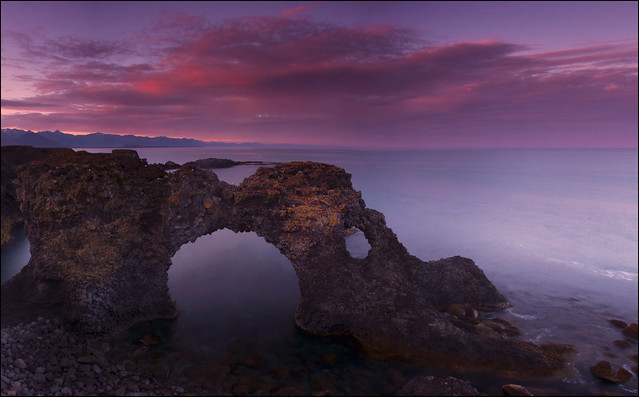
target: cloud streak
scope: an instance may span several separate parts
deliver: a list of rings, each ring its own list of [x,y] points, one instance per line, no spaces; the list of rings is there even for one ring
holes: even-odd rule
[[[515,43],[483,41],[433,45],[415,38],[414,32],[391,26],[340,26],[296,17],[301,10],[293,9],[279,17],[248,17],[230,20],[214,26],[202,18],[182,14],[164,15],[157,25],[142,34],[144,42],[151,43],[143,53],[121,41],[99,41],[68,37],[53,41],[17,34],[10,36],[36,64],[48,64],[29,77],[35,91],[32,97],[3,99],[2,108],[13,112],[2,116],[2,126],[81,131],[94,131],[183,136],[212,140],[231,137],[247,141],[313,143],[318,144],[424,146],[482,146],[555,145],[600,146],[604,144],[637,146],[637,43],[614,43],[543,53],[532,53],[530,48]],[[553,138],[553,134],[570,127],[575,132],[564,139]],[[612,139],[607,124],[619,128]]]

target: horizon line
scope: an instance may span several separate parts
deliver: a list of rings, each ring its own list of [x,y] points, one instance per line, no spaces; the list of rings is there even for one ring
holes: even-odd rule
[[[83,136],[97,134],[119,136],[129,136],[152,139],[157,138],[163,138],[179,140],[190,140],[210,144],[214,144],[219,143],[223,144],[248,146],[252,145],[257,146],[290,146],[316,148],[349,149],[385,151],[408,151],[431,150],[478,150],[504,149],[506,150],[529,149],[549,150],[558,149],[556,150],[567,149],[592,150],[604,149],[639,150],[639,146],[630,147],[626,146],[599,146],[595,147],[591,146],[421,146],[417,148],[414,146],[369,146],[347,145],[316,144],[310,143],[269,143],[250,141],[240,141],[227,139],[221,140],[205,140],[187,137],[174,137],[163,135],[156,136],[138,135],[131,133],[119,133],[87,132],[72,131],[65,132],[58,129],[52,131],[48,130],[33,131],[15,127],[1,127],[0,130],[17,130],[25,132],[37,133],[46,132],[58,132],[69,135],[78,136]],[[193,147],[202,147],[200,146],[174,146],[169,145],[165,146],[144,146],[128,147],[129,149],[144,148],[148,148]],[[78,148],[110,148],[108,147],[75,147]],[[12,145],[1,145],[4,146],[14,146]],[[112,148],[122,148],[114,146]]]

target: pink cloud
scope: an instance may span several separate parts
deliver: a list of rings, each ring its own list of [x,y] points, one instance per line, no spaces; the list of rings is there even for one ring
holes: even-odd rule
[[[305,6],[299,6],[294,8],[286,9],[282,11],[281,16],[285,18],[289,18],[304,12],[311,11],[317,8],[317,6],[307,5]]]

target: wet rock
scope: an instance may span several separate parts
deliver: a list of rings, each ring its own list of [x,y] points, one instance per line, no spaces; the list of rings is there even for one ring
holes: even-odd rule
[[[502,390],[505,396],[532,396],[535,394],[532,394],[529,390],[522,386],[514,384],[507,384],[502,386]]]
[[[465,314],[465,310],[458,304],[451,304],[448,308],[448,313],[458,317],[463,317]]]
[[[630,349],[632,346],[632,344],[627,341],[623,340],[616,340],[612,343],[616,346],[622,349]]]
[[[625,327],[622,331],[623,335],[629,338],[637,340],[638,338],[638,327],[637,323],[633,323]]]
[[[619,369],[616,374],[613,374],[613,370],[611,364],[607,361],[601,360],[594,366],[589,368],[592,375],[598,378],[614,383],[624,383],[628,381],[632,378],[632,373],[631,373],[623,368]]]
[[[481,322],[483,323],[478,323],[475,327],[475,331],[480,335],[487,337],[493,337],[493,338],[498,336],[498,332],[495,329],[493,324],[487,323],[485,323]]]
[[[627,323],[623,322],[625,321],[614,319],[610,319],[607,321],[613,325],[619,328],[625,328],[627,327]]]
[[[471,307],[466,307],[465,310],[465,317],[470,320],[477,320],[479,315],[477,310]]]
[[[439,378],[432,376],[414,378],[410,381],[399,390],[397,396],[479,396],[480,394],[469,382],[452,377],[443,378]]]
[[[490,318],[492,319],[487,319],[479,323],[476,327],[487,327],[491,329],[498,334],[502,334],[510,336],[518,336],[522,335],[521,331],[517,328],[513,326],[505,320],[497,318]]]

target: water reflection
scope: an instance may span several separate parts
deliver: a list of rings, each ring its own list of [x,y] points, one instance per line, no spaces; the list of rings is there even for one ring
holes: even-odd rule
[[[180,310],[174,336],[186,344],[192,342],[211,350],[223,349],[230,342],[248,336],[255,342],[269,343],[294,330],[293,316],[299,297],[298,280],[289,260],[273,246],[254,233],[234,233],[226,228],[209,235],[200,237],[195,243],[186,243],[172,258],[173,264],[169,271],[169,289]]]
[[[13,241],[1,249],[1,283],[3,284],[11,278],[20,272],[21,268],[27,264],[30,258],[30,245],[25,233],[24,226],[15,232]]]

